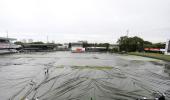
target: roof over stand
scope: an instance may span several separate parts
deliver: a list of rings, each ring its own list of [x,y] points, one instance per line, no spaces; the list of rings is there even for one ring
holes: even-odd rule
[[[16,40],[18,39],[12,38],[0,37],[0,40],[13,40],[11,41]]]

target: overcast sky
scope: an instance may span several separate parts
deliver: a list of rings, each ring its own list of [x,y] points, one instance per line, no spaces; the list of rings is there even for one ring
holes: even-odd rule
[[[46,38],[48,35],[49,41],[55,40],[57,42],[66,42],[70,41],[73,42],[79,40],[87,40],[90,42],[106,42],[115,43],[119,37],[126,34],[126,30],[129,30],[129,36],[139,36],[143,38],[152,42],[163,42],[170,38],[170,0],[0,0],[0,37],[6,36],[7,30],[9,37],[13,37],[19,40],[26,39],[32,39],[35,41],[46,41]]]

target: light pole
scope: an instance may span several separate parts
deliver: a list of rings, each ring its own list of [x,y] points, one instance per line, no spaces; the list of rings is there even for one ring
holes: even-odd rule
[[[7,39],[8,37],[8,29],[6,32],[7,34]]]

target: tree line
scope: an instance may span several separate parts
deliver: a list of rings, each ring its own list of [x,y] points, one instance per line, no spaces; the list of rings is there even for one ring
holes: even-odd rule
[[[146,41],[139,37],[135,36],[133,37],[123,36],[119,38],[117,42],[119,45],[120,52],[121,51],[131,52],[140,51],[138,52],[144,51],[144,48],[163,48],[164,50],[165,46],[165,43],[154,43],[147,41]]]
[[[147,41],[146,41],[143,39],[139,37],[135,36],[133,37],[123,36],[119,38],[117,42],[118,46],[119,46],[119,50],[116,49],[118,48],[113,48],[117,50],[113,50],[116,51],[122,51],[131,52],[140,51],[138,52],[144,51],[144,48],[163,48],[164,50],[165,46],[165,43],[154,43]],[[84,48],[89,47],[106,47],[106,49],[108,52],[110,45],[109,43],[92,43],[84,42],[83,45]],[[44,42],[38,41],[40,42],[34,42],[28,44],[44,44]],[[19,41],[17,42],[15,42],[15,44],[19,45],[23,45],[26,44]],[[63,45],[59,43],[55,45],[62,46],[60,45]],[[69,43],[69,48],[71,48],[71,43]]]

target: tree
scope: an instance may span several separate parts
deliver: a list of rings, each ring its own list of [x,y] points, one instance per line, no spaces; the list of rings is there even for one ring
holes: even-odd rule
[[[148,41],[144,41],[144,48],[160,48],[164,49],[166,44],[164,43],[152,43]]]
[[[71,48],[71,43],[69,43],[68,46],[68,48]]]
[[[164,43],[156,43],[153,45],[157,48],[164,48],[165,49],[166,44]]]
[[[39,42],[33,42],[30,44],[45,44],[41,41],[37,41]]]
[[[87,42],[83,42],[83,48],[85,48],[89,46]]]
[[[110,50],[109,49],[110,44],[108,43],[104,43],[104,47],[106,47],[106,51]]]
[[[141,38],[136,36],[131,38],[133,39],[131,41],[135,42],[134,43],[132,46],[136,47],[132,49],[134,50],[132,51],[143,51],[144,44],[144,40]]]
[[[146,41],[144,41],[144,44],[147,45],[152,45],[152,42]]]
[[[153,47],[153,44],[152,43],[148,41],[144,41],[144,48],[148,48]]]
[[[14,41],[14,44],[19,45],[23,45],[24,43],[20,41],[16,41],[15,43]]]
[[[117,42],[118,43],[120,47],[120,51],[128,51],[128,37],[127,36],[123,36],[119,38]]]
[[[142,51],[143,49],[144,41],[142,38],[135,36],[136,37],[132,37],[123,36],[119,38],[117,42],[118,43],[120,47],[120,51],[132,52],[137,51]]]

